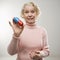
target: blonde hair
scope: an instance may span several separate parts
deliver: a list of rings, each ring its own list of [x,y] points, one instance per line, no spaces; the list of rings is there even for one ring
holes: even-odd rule
[[[36,6],[38,5],[36,5],[32,2],[27,2],[29,3],[25,3],[21,11],[21,15],[23,18],[24,12],[24,7],[28,5],[32,5],[34,8],[38,16],[39,14],[39,8]]]

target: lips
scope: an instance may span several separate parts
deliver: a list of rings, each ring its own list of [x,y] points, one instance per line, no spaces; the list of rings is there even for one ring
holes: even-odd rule
[[[26,18],[29,20],[35,19],[33,18]]]

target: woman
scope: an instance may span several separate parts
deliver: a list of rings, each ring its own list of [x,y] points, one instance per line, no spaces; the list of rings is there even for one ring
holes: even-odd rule
[[[43,58],[49,56],[49,52],[48,41],[47,32],[45,28],[40,26],[37,26],[36,23],[36,19],[39,14],[39,10],[37,6],[32,2],[31,2],[24,4],[24,5],[21,12],[22,17],[25,19],[26,23],[25,25],[21,26],[20,27],[17,23],[16,25],[13,21],[13,25],[10,21],[9,23],[13,30],[13,36],[11,41],[8,47],[8,53],[11,55],[17,54],[17,60],[43,60]]]

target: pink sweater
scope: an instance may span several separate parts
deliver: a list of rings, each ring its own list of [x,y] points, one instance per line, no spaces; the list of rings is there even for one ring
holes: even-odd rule
[[[22,33],[19,37],[17,37],[13,35],[13,37],[8,47],[8,53],[11,55],[13,55],[17,53],[17,60],[34,60],[32,59],[31,59],[29,53],[32,51],[36,51],[34,50],[39,51],[40,51],[41,57],[39,60],[43,60],[43,58],[48,56],[49,54],[48,41],[47,33],[45,29],[45,28],[34,25],[32,26],[26,25],[25,24],[24,29]]]

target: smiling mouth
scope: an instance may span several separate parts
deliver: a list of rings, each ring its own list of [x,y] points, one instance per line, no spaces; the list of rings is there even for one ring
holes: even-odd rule
[[[27,18],[30,20],[35,19],[33,18]]]

